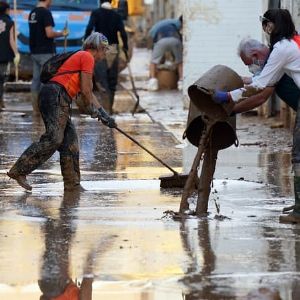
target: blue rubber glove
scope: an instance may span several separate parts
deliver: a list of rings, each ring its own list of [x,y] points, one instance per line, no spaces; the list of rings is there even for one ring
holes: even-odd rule
[[[212,98],[216,103],[221,104],[228,103],[230,101],[231,97],[229,93],[224,91],[220,91],[216,90],[212,96]]]

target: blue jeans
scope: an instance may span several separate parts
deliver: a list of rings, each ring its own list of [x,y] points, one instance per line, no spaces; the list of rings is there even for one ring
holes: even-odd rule
[[[41,86],[40,77],[41,69],[44,63],[54,55],[55,54],[48,53],[50,54],[32,54],[31,56],[33,63],[33,75],[31,87],[31,92],[34,93],[39,93]]]

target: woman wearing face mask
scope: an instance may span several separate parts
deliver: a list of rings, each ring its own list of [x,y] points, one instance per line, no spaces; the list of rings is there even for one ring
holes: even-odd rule
[[[259,93],[263,90],[269,87],[275,86],[285,74],[292,78],[298,89],[300,89],[300,37],[297,33],[289,11],[285,9],[269,9],[260,19],[262,23],[262,27],[267,37],[269,37],[270,55],[265,65],[260,73],[252,77],[252,83],[241,88],[230,92],[220,91],[216,91],[212,98],[217,102],[222,104],[231,101],[238,102],[238,101]],[[292,160],[294,172],[295,205],[293,210],[290,214],[280,216],[280,222],[289,223],[300,223],[300,109],[298,100],[298,106],[296,116],[295,126],[293,136],[293,143]]]

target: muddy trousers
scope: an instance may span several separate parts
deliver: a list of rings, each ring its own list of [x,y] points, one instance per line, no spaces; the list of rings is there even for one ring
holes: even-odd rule
[[[65,189],[71,189],[75,186],[79,186],[80,182],[79,157],[79,151],[78,140],[75,128],[71,121],[70,115],[71,113],[71,100],[63,88],[57,84],[51,83],[43,85],[39,97],[39,107],[46,131],[41,137],[39,141],[32,144],[26,149],[14,165],[9,172],[18,175],[27,175],[39,167],[45,162],[58,150],[60,153],[60,158],[61,170],[64,182]]]
[[[292,160],[294,172],[294,181],[295,203],[295,207],[293,213],[294,214],[300,217],[300,105],[300,101],[298,101],[298,107],[296,115],[295,125],[293,133],[293,141]]]

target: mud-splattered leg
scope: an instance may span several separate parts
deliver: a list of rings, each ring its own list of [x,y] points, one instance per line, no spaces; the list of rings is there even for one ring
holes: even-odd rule
[[[40,95],[40,109],[45,126],[46,132],[41,137],[39,141],[32,144],[26,149],[8,173],[8,176],[17,180],[19,184],[25,188],[18,180],[19,177],[25,178],[25,177],[40,166],[51,157],[54,153],[61,145],[64,138],[64,134],[67,122],[69,120],[70,112],[70,107],[67,101],[60,97],[60,87],[53,84],[47,84],[42,89]]]
[[[64,139],[62,144],[60,148],[58,149],[60,153],[60,158],[61,172],[63,177],[64,185],[64,190],[72,190],[80,186],[80,179],[79,156],[79,149],[78,140],[75,128],[70,119],[69,119],[66,126]]]

